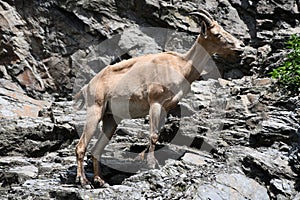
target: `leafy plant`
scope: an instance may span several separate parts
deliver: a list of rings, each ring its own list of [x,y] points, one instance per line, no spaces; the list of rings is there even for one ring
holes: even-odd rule
[[[300,36],[295,35],[294,33],[286,43],[286,47],[287,49],[291,49],[283,63],[279,67],[275,69],[270,73],[272,77],[272,78],[277,79],[280,85],[293,93],[300,93]]]

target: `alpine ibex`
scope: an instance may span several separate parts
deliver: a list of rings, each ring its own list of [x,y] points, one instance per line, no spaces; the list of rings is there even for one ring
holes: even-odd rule
[[[108,66],[101,71],[84,87],[75,95],[76,102],[83,98],[87,107],[87,114],[85,127],[76,148],[77,166],[77,176],[76,181],[84,185],[89,184],[84,171],[83,162],[87,146],[93,136],[99,122],[102,120],[102,132],[93,149],[93,153],[92,157],[94,170],[94,181],[102,185],[105,183],[101,178],[99,172],[98,160],[105,147],[110,140],[116,129],[118,124],[122,119],[129,118],[138,118],[145,117],[148,113],[150,117],[150,141],[149,152],[147,156],[147,162],[150,167],[154,168],[156,164],[156,160],[154,156],[154,151],[159,135],[159,127],[163,124],[165,113],[178,104],[180,100],[190,89],[190,84],[195,80],[199,78],[210,55],[214,54],[218,54],[224,57],[231,55],[235,55],[239,56],[244,50],[244,44],[226,31],[217,23],[207,11],[201,10],[190,14],[202,20],[200,29],[200,33],[195,43],[187,53],[183,54],[172,52],[166,52],[141,56],[122,61],[116,64]]]

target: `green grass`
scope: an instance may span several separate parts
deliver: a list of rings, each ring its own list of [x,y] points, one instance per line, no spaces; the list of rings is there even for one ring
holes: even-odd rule
[[[279,67],[275,69],[270,73],[272,77],[272,78],[277,79],[280,86],[281,87],[293,93],[299,94],[300,92],[300,36],[295,35],[294,33],[286,43],[286,48],[291,50],[290,51],[284,61]]]

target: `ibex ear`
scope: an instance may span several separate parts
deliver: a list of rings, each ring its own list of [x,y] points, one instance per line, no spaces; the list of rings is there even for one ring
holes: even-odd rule
[[[203,20],[201,23],[200,35],[204,38],[207,38],[207,27],[205,22]]]

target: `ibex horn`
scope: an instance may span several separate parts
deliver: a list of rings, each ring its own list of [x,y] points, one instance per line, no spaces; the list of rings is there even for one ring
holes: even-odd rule
[[[212,21],[208,16],[202,13],[198,12],[192,12],[189,14],[194,15],[200,17],[203,21],[204,19],[204,21],[208,27],[208,28],[213,26]]]
[[[203,9],[201,9],[197,12],[201,13],[205,14],[205,15],[213,21],[214,21],[213,17],[209,14],[209,12]]]

